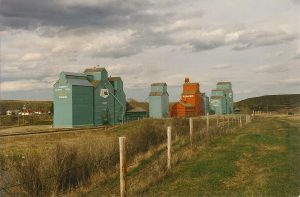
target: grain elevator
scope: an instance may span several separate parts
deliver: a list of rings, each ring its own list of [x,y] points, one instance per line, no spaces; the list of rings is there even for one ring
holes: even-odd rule
[[[87,69],[82,73],[76,73],[62,72],[59,76],[59,80],[54,85],[54,121],[53,123],[54,127],[63,127],[86,126],[109,124],[118,124],[123,122],[125,118],[126,108],[126,97],[123,88],[123,80],[119,77],[108,77],[108,74],[105,68],[96,67]]]
[[[152,84],[151,85],[151,91],[149,95],[149,117],[156,118],[163,118],[168,117],[169,103],[169,95],[167,91],[167,84],[165,83],[154,83]]]
[[[210,108],[213,113],[218,114],[232,114],[233,112],[233,103],[234,105],[233,96],[232,86],[231,82],[218,82],[216,86],[216,89],[212,90],[211,95],[210,104]]]
[[[202,101],[199,83],[193,83],[189,81],[189,78],[186,78],[184,83],[180,101],[176,103],[170,107],[170,116],[173,117],[188,117],[197,116],[202,114]]]

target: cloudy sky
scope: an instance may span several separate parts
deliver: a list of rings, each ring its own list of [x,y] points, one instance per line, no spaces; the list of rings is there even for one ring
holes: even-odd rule
[[[134,98],[142,101],[147,98],[150,84],[154,82],[167,82],[171,101],[178,100],[181,92],[181,85],[186,77],[200,83],[201,91],[210,95],[210,91],[218,81],[232,81],[235,100],[269,94],[277,94],[300,93],[300,0],[228,0],[224,1],[216,0],[166,0],[162,1],[146,0],[35,0],[0,0],[0,18],[1,60],[0,75],[1,99],[35,99],[52,100],[52,86],[57,79],[60,71],[81,72],[86,68],[98,65],[107,68],[111,76],[122,76],[128,98]]]

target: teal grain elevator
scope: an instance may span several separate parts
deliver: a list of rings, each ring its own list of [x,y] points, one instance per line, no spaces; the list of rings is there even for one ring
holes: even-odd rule
[[[59,76],[59,80],[54,85],[54,96],[53,100],[54,104],[54,121],[53,123],[54,127],[63,127],[86,126],[110,124],[119,124],[123,122],[125,118],[126,108],[126,97],[123,88],[123,83],[120,77],[108,77],[108,74],[105,68],[94,67],[85,70],[84,73],[74,73],[62,72]]]
[[[217,114],[232,114],[233,112],[233,103],[234,105],[233,96],[232,86],[231,82],[218,82],[216,88],[217,89],[212,90],[211,94],[210,103],[210,109],[212,113]]]
[[[169,95],[167,91],[167,84],[165,83],[154,83],[152,84],[151,85],[151,91],[149,95],[149,117],[156,118],[163,118],[168,117],[169,105]]]
[[[201,104],[202,102],[202,115],[205,115],[209,113],[209,98],[205,93],[201,93],[201,97],[202,101]]]

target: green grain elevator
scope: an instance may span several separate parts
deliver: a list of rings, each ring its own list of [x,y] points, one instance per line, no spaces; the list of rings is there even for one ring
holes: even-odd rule
[[[233,112],[233,105],[234,103],[233,98],[233,94],[231,82],[218,82],[215,90],[212,90],[210,102],[210,109],[213,113],[218,114],[232,114]]]
[[[169,105],[169,95],[167,91],[167,84],[165,83],[154,83],[152,84],[151,85],[151,91],[149,95],[149,117],[156,118],[163,118],[168,117]]]
[[[59,79],[54,86],[54,127],[66,127],[83,126],[111,124],[122,124],[125,118],[126,106],[126,97],[123,88],[123,83],[120,77],[108,77],[108,74],[105,68],[95,67],[86,69],[83,74],[79,73],[72,73],[72,75],[66,75],[62,72]],[[62,90],[61,86],[66,86],[67,89]],[[69,94],[73,96],[66,97],[65,94]],[[59,95],[63,93],[63,97]],[[72,83],[73,85],[67,85]],[[68,87],[72,86],[72,88]]]
[[[62,127],[85,126],[89,126],[93,125],[93,86],[88,79],[86,75],[77,73],[63,72],[59,74],[59,79],[54,85],[54,123],[53,121],[54,127]]]

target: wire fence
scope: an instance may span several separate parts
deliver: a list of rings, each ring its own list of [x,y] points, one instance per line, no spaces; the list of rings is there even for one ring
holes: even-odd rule
[[[193,139],[197,137],[202,139],[206,137],[210,138],[216,136],[221,136],[222,134],[226,134],[231,133],[238,128],[240,128],[248,123],[252,120],[250,116],[246,115],[247,116],[216,116],[210,119],[209,122],[203,123],[205,119],[202,118],[198,119],[194,119],[194,128],[195,132],[191,138]],[[81,196],[86,196],[95,191],[101,188],[101,190],[104,194],[109,192],[114,188],[118,186],[117,180],[118,181],[117,177],[120,173],[115,173],[114,178],[110,176],[111,182],[105,182],[94,187]],[[21,186],[33,184],[37,180],[28,180],[25,182],[21,182],[13,184],[9,184],[0,186],[0,195],[4,193],[5,195],[14,197],[15,196],[19,196],[13,192],[11,188],[23,187]],[[75,166],[64,170],[58,174],[54,174],[44,177],[43,176],[43,180],[49,180],[54,178],[58,178],[64,176],[69,172],[75,169],[81,169],[87,166],[83,164],[81,165]],[[59,190],[54,194],[57,196],[62,196],[72,191],[73,188],[70,185],[68,188]],[[94,161],[88,164],[92,165],[96,165],[107,160],[107,158],[102,158],[102,159]],[[119,153],[120,154],[117,150],[109,155],[109,158],[118,157]],[[175,138],[179,138],[177,132],[172,134]],[[2,172],[7,172],[7,169],[2,169],[1,168]],[[185,136],[189,136],[188,132],[184,132]],[[115,168],[119,164],[119,160],[115,164]],[[186,121],[185,124],[185,130],[189,130],[186,127]],[[44,191],[42,187],[41,192]],[[99,168],[95,170],[99,170]]]

